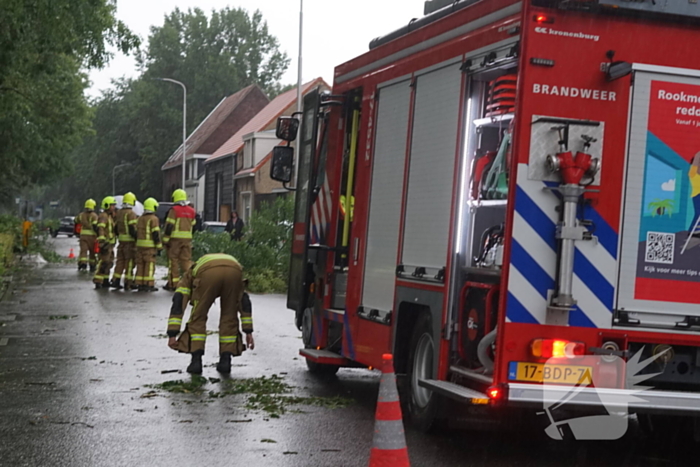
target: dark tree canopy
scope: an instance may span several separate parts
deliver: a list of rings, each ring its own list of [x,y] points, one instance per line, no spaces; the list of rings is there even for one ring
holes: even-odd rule
[[[138,40],[124,24],[115,19],[115,5],[113,0],[3,0],[0,4],[0,166],[4,167],[0,174],[1,195],[7,197],[22,186],[49,182],[69,171],[68,154],[89,131],[91,112],[84,96],[84,90],[88,85],[85,74],[86,69],[103,67],[109,59],[108,46],[114,46],[123,52],[128,52],[138,45]]]
[[[95,135],[84,140],[84,144],[76,151],[74,161],[76,172],[82,174],[67,183],[72,185],[68,191],[72,200],[78,201],[87,197],[111,194],[111,169],[123,161],[133,165],[120,174],[118,193],[131,189],[142,199],[149,196],[160,197],[162,178],[161,166],[182,142],[182,89],[175,84],[153,80],[156,78],[170,78],[183,82],[187,87],[187,130],[189,134],[223,98],[251,84],[258,84],[265,92],[274,93],[279,89],[279,79],[288,67],[289,59],[279,48],[278,40],[270,34],[260,12],[249,13],[241,8],[225,8],[206,15],[201,9],[191,9],[186,12],[177,9],[165,17],[163,26],[152,27],[146,47],[137,55],[137,62],[141,74],[137,79],[115,81],[112,89],[106,92],[93,104]]]

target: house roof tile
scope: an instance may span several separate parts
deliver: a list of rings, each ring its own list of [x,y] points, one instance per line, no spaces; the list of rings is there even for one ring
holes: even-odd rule
[[[188,157],[196,153],[207,141],[222,124],[238,107],[252,93],[256,91],[264,95],[257,85],[251,85],[233,94],[224,98],[186,139]],[[167,170],[179,166],[182,162],[182,145],[180,145],[164,164],[161,170]]]
[[[210,156],[205,162],[208,163],[223,157],[239,152],[243,146],[243,137],[250,133],[261,131],[268,129],[275,123],[278,117],[284,115],[292,106],[296,104],[296,98],[297,90],[295,88],[281,94],[274,99],[225,143]],[[329,88],[328,84],[320,77],[301,86],[304,95],[309,91],[317,86],[321,85]]]

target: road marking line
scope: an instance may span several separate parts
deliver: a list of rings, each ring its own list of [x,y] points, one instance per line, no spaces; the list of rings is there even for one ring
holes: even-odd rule
[[[6,346],[8,344],[9,340],[8,338],[0,338],[0,346]]]

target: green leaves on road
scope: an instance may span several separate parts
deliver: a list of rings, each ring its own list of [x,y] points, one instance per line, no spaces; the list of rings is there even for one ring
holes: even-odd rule
[[[209,384],[220,384],[221,391],[210,390],[207,394],[209,399],[215,399],[244,394],[249,394],[244,407],[251,410],[264,412],[271,418],[277,418],[290,411],[288,407],[303,405],[334,409],[347,407],[353,402],[349,399],[338,396],[332,397],[308,397],[296,396],[291,394],[295,388],[284,381],[282,377],[274,374],[270,377],[264,376],[256,378],[223,380],[193,375],[190,380],[173,380],[158,384],[146,385],[147,388],[169,392],[175,394],[189,394],[203,396],[206,391],[205,385]]]

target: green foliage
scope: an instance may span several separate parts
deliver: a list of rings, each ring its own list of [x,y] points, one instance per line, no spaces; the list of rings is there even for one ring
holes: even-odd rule
[[[90,111],[83,93],[88,84],[85,69],[103,67],[110,57],[108,46],[115,46],[125,53],[138,45],[138,40],[124,24],[115,19],[116,6],[113,0],[6,0],[0,3],[0,124],[0,164],[3,168],[0,178],[0,196],[7,198],[18,188],[28,184],[39,184],[55,180],[69,170],[68,154],[90,130]]]
[[[147,45],[138,55],[137,61],[142,74],[137,79],[116,81],[92,106],[94,133],[84,138],[82,146],[76,150],[73,158],[74,176],[60,183],[62,198],[75,206],[90,197],[99,199],[111,190],[112,168],[125,161],[132,165],[115,173],[118,194],[133,190],[141,200],[151,196],[160,199],[163,192],[161,167],[182,142],[182,89],[175,84],[154,80],[154,78],[173,78],[187,85],[187,130],[192,132],[222,99],[252,84],[257,84],[266,92],[274,93],[278,87],[278,81],[288,66],[289,58],[280,51],[277,39],[270,34],[260,12],[249,13],[241,8],[224,8],[207,14],[196,8],[185,11],[177,9],[165,17],[163,25],[152,28]]]
[[[674,200],[670,199],[662,199],[656,198],[648,204],[648,209],[650,210],[652,217],[665,214],[671,217],[674,212],[675,204]]]
[[[245,278],[249,279],[249,290],[255,293],[286,292],[288,277],[288,268],[291,251],[292,221],[294,208],[294,198],[290,196],[281,196],[273,204],[263,203],[258,211],[254,212],[244,231],[244,238],[240,241],[231,241],[229,234],[214,234],[203,232],[194,235],[193,254],[195,261],[205,254],[216,253],[224,253],[232,255],[244,266]]]
[[[149,388],[158,389],[173,393],[200,394],[204,391],[204,386],[207,382],[207,379],[201,376],[196,375],[192,375],[191,380],[187,381],[185,380],[177,380],[167,381],[163,383],[145,386]]]
[[[11,215],[0,215],[0,248],[10,243],[16,253],[23,250],[22,220],[15,216]],[[47,230],[39,230],[38,224],[33,224],[29,233],[29,243],[25,253],[34,254],[40,254],[49,262],[60,262],[63,260],[53,249],[50,243],[49,234]],[[7,259],[11,260],[11,253]]]
[[[216,378],[206,378],[199,376],[192,376],[192,380],[177,380],[167,381],[160,384],[148,385],[144,387],[174,393],[200,395],[204,395],[206,383],[219,384],[220,391],[208,391],[209,400],[244,394],[249,394],[245,404],[246,409],[265,412],[269,418],[278,418],[289,411],[289,406],[296,405],[314,406],[331,409],[344,408],[351,404],[352,400],[338,396],[332,397],[306,397],[290,395],[294,388],[290,385],[280,376],[274,374],[269,377],[263,376],[257,378],[221,380]],[[154,391],[150,391],[140,397],[145,398],[153,397],[159,395]],[[276,442],[268,439],[260,442]]]
[[[0,215],[0,233],[8,235],[12,237],[11,243],[12,243],[14,247],[19,248],[21,246],[22,234],[22,221],[15,216],[11,215]]]

